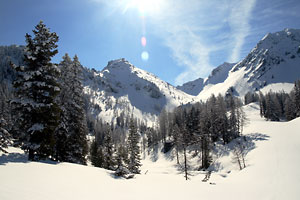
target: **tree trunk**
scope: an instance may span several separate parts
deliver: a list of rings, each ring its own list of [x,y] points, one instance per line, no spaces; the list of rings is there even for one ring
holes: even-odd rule
[[[183,149],[184,151],[184,167],[185,175],[185,179],[188,180],[187,164],[186,150],[186,149],[185,145]]]
[[[178,148],[176,144],[176,152],[177,164],[180,164],[179,159],[179,157]]]

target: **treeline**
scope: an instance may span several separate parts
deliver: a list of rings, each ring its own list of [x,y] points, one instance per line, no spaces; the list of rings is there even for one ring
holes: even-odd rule
[[[253,102],[259,102],[260,108],[260,116],[272,121],[288,120],[289,121],[296,118],[300,116],[300,80],[299,80],[295,82],[293,90],[289,93],[281,92],[275,92],[269,91],[268,93],[264,94],[260,92],[258,93],[260,94],[254,93],[250,93],[250,92],[245,95],[245,104],[247,104]]]
[[[225,97],[220,95],[216,97],[213,94],[205,103],[203,102],[197,103],[193,105],[187,105],[178,107],[172,112],[163,111],[160,116],[159,121],[159,130],[161,137],[161,141],[171,144],[176,150],[177,163],[181,165],[185,173],[186,180],[188,178],[188,169],[189,169],[186,151],[189,146],[193,146],[194,155],[200,155],[201,163],[198,169],[207,169],[212,163],[211,151],[214,143],[220,141],[225,145],[242,134],[243,128],[246,122],[246,117],[242,107],[242,102],[238,99],[229,94]],[[180,163],[179,154],[183,155],[184,159],[183,163]]]

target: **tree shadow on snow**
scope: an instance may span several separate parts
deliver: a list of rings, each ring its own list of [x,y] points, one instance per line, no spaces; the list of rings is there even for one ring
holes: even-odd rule
[[[3,153],[0,157],[0,165],[5,165],[9,163],[24,163],[37,162],[47,164],[53,164],[51,165],[59,164],[59,162],[54,161],[46,159],[46,160],[33,161],[29,161],[28,159],[28,155],[23,153]]]
[[[243,150],[243,154],[246,156],[249,152],[256,148],[256,146],[255,142],[260,141],[265,141],[269,140],[270,136],[260,133],[254,133],[239,137],[230,142],[229,144],[225,145],[220,145],[220,144],[216,146],[215,147],[213,151],[217,158],[219,158],[225,156],[229,156],[230,153],[234,151],[235,147],[236,149],[238,145],[242,145]],[[217,171],[220,170],[221,166],[221,162],[220,164],[216,159],[216,162],[212,164],[209,168],[209,170],[213,171]]]
[[[0,165],[4,165],[11,162],[14,163],[27,163],[29,162],[27,156],[21,153],[8,153],[6,154],[2,154],[0,157]]]
[[[158,155],[159,147],[158,146],[160,145],[154,145],[153,150],[151,153],[151,157],[150,157],[152,161],[152,162],[156,162],[158,159]]]

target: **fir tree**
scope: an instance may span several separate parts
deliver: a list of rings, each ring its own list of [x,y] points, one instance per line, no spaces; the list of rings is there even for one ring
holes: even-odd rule
[[[56,96],[58,95],[60,90],[57,79],[59,72],[57,66],[51,63],[51,58],[58,52],[56,43],[58,42],[58,37],[55,32],[51,33],[41,20],[40,22],[33,31],[34,37],[26,33],[26,45],[24,58],[25,66],[13,66],[18,73],[14,86],[16,90],[16,98],[11,102],[13,103],[15,112],[20,113],[18,124],[19,135],[22,139],[23,144],[23,148],[29,152],[29,160],[37,160],[53,156],[53,150],[55,142],[54,133],[58,125],[60,109],[55,101]]]
[[[133,173],[138,174],[140,173],[140,169],[139,169],[141,165],[140,160],[141,160],[140,155],[140,149],[138,144],[139,142],[140,136],[138,132],[137,133],[137,129],[133,120],[133,118],[130,119],[129,130],[129,134],[127,143],[128,147],[128,152],[129,156],[128,163],[128,169]]]

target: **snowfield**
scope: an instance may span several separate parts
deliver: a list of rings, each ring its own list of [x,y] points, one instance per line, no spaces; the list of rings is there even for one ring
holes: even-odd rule
[[[98,168],[67,163],[35,162],[28,162],[23,152],[16,148],[9,148],[10,154],[0,154],[0,200],[14,200],[18,199],[27,200],[50,200],[115,199],[126,199],[130,200],[139,199],[198,199],[279,199],[299,199],[300,193],[300,118],[287,122],[272,122],[266,121],[259,116],[259,106],[253,103],[244,107],[250,121],[244,132],[247,142],[249,151],[246,157],[247,167],[240,171],[237,164],[232,161],[232,152],[229,144],[227,147],[215,146],[214,164],[212,168],[214,170],[207,182],[202,182],[207,172],[191,171],[190,180],[186,181],[175,165],[176,161],[171,159],[173,154],[165,155],[159,152],[157,157],[147,156],[142,162],[142,173],[133,179],[129,180],[114,177],[110,171]],[[196,163],[194,158],[191,163]]]

